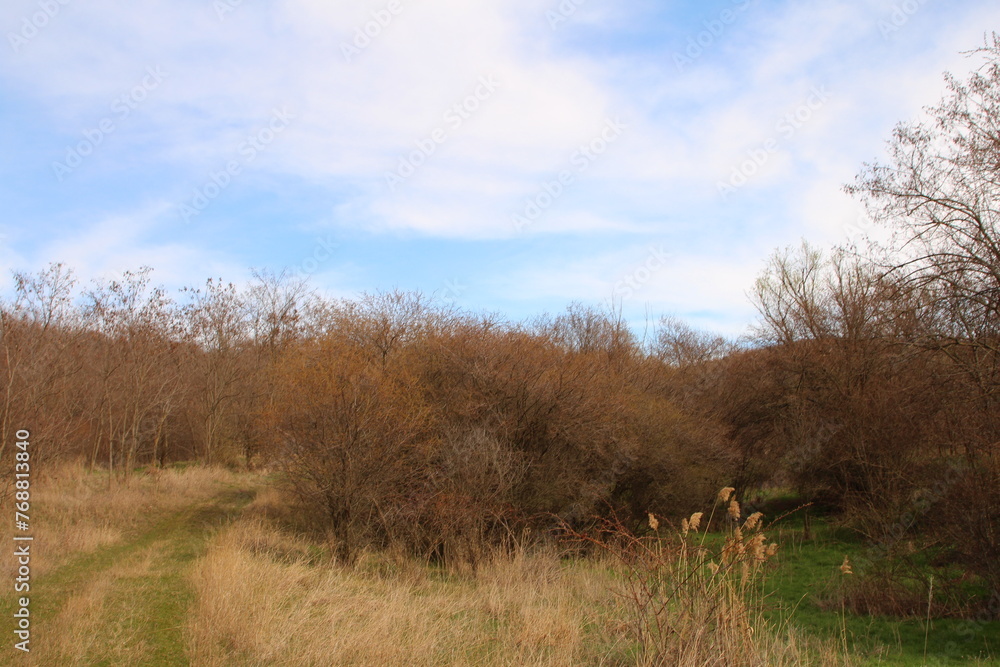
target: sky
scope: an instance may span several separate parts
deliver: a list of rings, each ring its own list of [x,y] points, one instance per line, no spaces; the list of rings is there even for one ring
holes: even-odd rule
[[[52,262],[65,262],[84,284],[150,265],[154,281],[172,290],[217,278],[241,284],[255,267],[304,275],[316,291],[338,299],[391,288],[420,291],[470,310],[497,312],[515,320],[561,311],[572,302],[619,308],[636,328],[667,314],[727,335],[740,335],[756,317],[748,293],[773,250],[807,241],[823,248],[856,239],[872,228],[858,204],[842,191],[867,161],[880,159],[896,123],[915,119],[945,94],[944,72],[964,78],[979,62],[965,55],[1000,25],[996,0],[650,1],[644,0],[136,0],[3,0],[0,20],[0,290],[10,290],[13,271],[39,272]]]

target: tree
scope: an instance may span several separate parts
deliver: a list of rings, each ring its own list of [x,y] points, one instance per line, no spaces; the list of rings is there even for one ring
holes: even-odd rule
[[[96,386],[98,427],[92,460],[95,464],[102,450],[106,450],[109,470],[127,477],[140,455],[154,451],[161,440],[167,416],[175,409],[180,389],[180,378],[172,358],[176,351],[180,328],[172,302],[161,288],[150,285],[150,268],[144,267],[135,272],[125,271],[121,279],[99,283],[85,295],[88,300],[85,311],[88,322],[98,336],[92,356]]]
[[[266,270],[252,270],[254,281],[248,291],[247,299],[248,315],[255,344],[266,352],[274,360],[288,342],[297,337],[301,327],[302,308],[309,295],[309,289],[306,279],[294,277],[283,271],[277,274]]]
[[[77,438],[72,437],[80,422],[81,404],[84,394],[82,383],[78,381],[82,364],[78,349],[83,331],[73,305],[76,282],[71,273],[63,264],[53,264],[37,274],[14,273],[15,297],[10,303],[0,303],[0,379],[3,393],[0,399],[0,460],[6,461],[5,450],[18,429],[29,429],[36,435],[33,460],[76,454]]]
[[[279,461],[290,484],[304,504],[323,513],[341,558],[351,558],[361,546],[385,546],[396,537],[411,507],[421,505],[432,448],[428,440],[428,413],[405,373],[370,362],[362,348],[333,334],[316,341],[304,342],[289,354],[277,377],[279,384],[275,397],[279,415],[278,430],[283,441]]]
[[[724,357],[733,351],[733,347],[724,337],[692,328],[688,324],[673,316],[663,316],[659,321],[650,350],[655,357],[674,367],[681,368],[701,364]]]
[[[192,361],[195,368],[194,391],[202,428],[204,461],[211,463],[221,438],[227,430],[233,431],[234,409],[241,395],[247,392],[247,364],[249,336],[246,301],[233,284],[208,279],[203,290],[190,288],[185,290],[192,298],[184,309],[187,336],[192,345]]]
[[[773,413],[770,439],[784,450],[784,466],[801,489],[814,497],[822,497],[864,522],[890,516],[909,492],[923,483],[921,469],[928,457],[926,444],[944,393],[935,378],[931,357],[912,343],[923,334],[917,316],[921,291],[898,280],[869,261],[842,249],[827,255],[804,244],[798,251],[776,252],[755,288],[753,299],[763,319],[757,330],[758,341],[769,346],[769,367],[783,393],[780,412]]]
[[[986,60],[964,83],[947,74],[948,95],[937,105],[926,110],[926,120],[898,124],[889,143],[889,162],[866,164],[847,192],[862,198],[874,219],[895,229],[897,234],[884,265],[912,284],[926,286],[937,307],[946,313],[947,325],[937,333],[951,345],[971,344],[997,355],[1000,332],[1000,125],[1000,34],[994,32],[991,40],[969,54]]]
[[[987,580],[995,596],[1000,597],[1000,565],[994,557],[982,557],[1000,550],[1000,506],[995,492],[1000,480],[1000,226],[1000,34],[994,32],[984,45],[969,54],[984,61],[964,82],[947,75],[948,93],[938,105],[928,109],[925,121],[898,124],[889,145],[889,163],[867,164],[847,191],[862,198],[875,220],[894,228],[897,235],[882,264],[908,284],[922,287],[925,297],[923,309],[933,324],[922,344],[946,355],[962,380],[948,391],[952,398],[949,417],[940,437],[962,456],[952,456],[951,465],[960,465],[963,473],[948,491],[940,513],[948,518],[937,523],[957,530],[948,535],[963,561]]]
[[[253,281],[243,294],[251,341],[244,384],[238,399],[238,406],[234,408],[236,436],[242,448],[245,464],[250,468],[259,455],[268,456],[267,446],[274,444],[273,423],[276,414],[275,405],[277,401],[276,375],[280,369],[282,358],[296,341],[303,337],[306,321],[304,316],[311,308],[309,287],[306,278],[293,276],[284,271],[277,273],[266,270],[252,270]]]

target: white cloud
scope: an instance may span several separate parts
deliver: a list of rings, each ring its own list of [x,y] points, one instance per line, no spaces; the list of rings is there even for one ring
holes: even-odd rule
[[[46,109],[42,122],[61,145],[104,116],[113,100],[138,84],[147,66],[161,66],[168,76],[104,150],[110,165],[158,165],[164,174],[163,198],[204,181],[206,172],[224,165],[247,135],[265,126],[275,107],[286,107],[296,116],[287,129],[247,169],[247,189],[287,188],[281,195],[295,198],[297,182],[341,192],[330,225],[386,233],[473,239],[519,238],[510,217],[571,163],[577,147],[598,135],[607,118],[621,117],[629,128],[522,235],[526,243],[560,234],[611,239],[601,258],[566,262],[555,256],[541,269],[523,269],[508,278],[511,291],[533,289],[551,297],[600,299],[619,269],[610,253],[685,226],[687,234],[676,247],[678,261],[648,285],[654,304],[679,311],[745,312],[743,293],[768,249],[813,233],[832,243],[855,207],[839,190],[865,159],[876,157],[893,124],[941,97],[943,70],[966,71],[971,64],[956,52],[978,44],[996,9],[985,4],[942,8],[928,3],[886,40],[878,26],[893,10],[889,0],[770,5],[756,2],[696,62],[679,72],[671,57],[677,45],[651,44],[650,50],[622,48],[623,34],[653,3],[622,8],[607,2],[586,3],[553,32],[544,13],[559,6],[551,0],[401,1],[399,14],[386,19],[387,0],[335,4],[321,0],[284,0],[263,5],[244,2],[220,19],[210,1],[154,0],[136,5],[97,0],[69,3],[21,52],[0,57],[0,75],[16,96]],[[159,202],[120,216],[92,216],[87,230],[10,255],[12,262],[59,256],[93,275],[150,262],[173,280],[205,267],[234,268],[225,251],[156,241],[151,233],[172,205]],[[715,186],[769,139],[777,139],[777,148],[730,205],[721,201]],[[813,86],[826,86],[833,96],[791,137],[780,136],[777,122],[806,102]],[[439,129],[445,132],[416,172],[391,193],[384,177]],[[496,84],[456,125],[447,114],[481,86],[484,77]],[[602,36],[601,52],[585,53],[566,38],[575,27]],[[10,26],[37,9],[34,0],[12,0],[1,13]],[[366,26],[375,36],[345,57],[344,50]],[[720,247],[705,253],[717,234]]]
[[[31,271],[54,261],[65,263],[85,285],[92,280],[112,279],[127,270],[135,270],[143,266],[153,267],[154,282],[174,289],[199,282],[210,276],[224,276],[228,280],[236,281],[246,276],[248,269],[215,248],[200,247],[195,245],[151,240],[170,204],[157,202],[139,210],[105,216],[83,225],[82,229],[64,234],[40,247],[21,269]]]

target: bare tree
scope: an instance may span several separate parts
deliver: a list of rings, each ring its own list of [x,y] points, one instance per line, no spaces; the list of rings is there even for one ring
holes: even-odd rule
[[[696,330],[678,318],[671,316],[664,316],[660,320],[654,333],[651,352],[657,358],[673,367],[683,367],[698,364],[721,358],[733,350],[726,338],[704,331]]]
[[[926,120],[898,124],[889,143],[889,162],[866,164],[853,185],[845,189],[863,200],[875,220],[895,228],[897,235],[885,264],[910,282],[927,286],[929,293],[947,313],[950,326],[937,333],[955,345],[974,344],[997,354],[1000,331],[1000,133],[1000,34],[994,32],[991,39],[968,55],[986,61],[963,83],[950,74],[946,77],[949,93],[938,105],[927,109]]]
[[[234,419],[241,393],[249,391],[248,365],[250,334],[247,303],[233,284],[209,279],[203,289],[188,288],[184,290],[191,298],[184,310],[187,337],[192,345],[192,364],[194,368],[194,391],[197,410],[202,427],[204,461],[211,463],[224,432],[235,430]]]
[[[145,447],[159,442],[165,414],[175,405],[180,379],[170,358],[175,353],[180,332],[175,311],[163,288],[150,286],[150,268],[144,267],[136,272],[125,271],[121,279],[99,283],[86,294],[88,301],[85,312],[99,340],[101,351],[96,357],[96,367],[99,425],[94,445],[92,462],[96,462],[101,451],[106,450],[109,470],[127,477]]]
[[[270,270],[252,270],[254,281],[248,290],[247,299],[248,314],[253,338],[257,346],[266,351],[273,357],[279,353],[285,343],[296,338],[300,330],[302,309],[309,295],[309,288],[305,278],[295,277],[283,271],[276,274]]]
[[[924,347],[945,354],[950,361],[950,414],[938,437],[962,457],[950,463],[963,466],[966,472],[953,487],[945,510],[962,536],[965,562],[988,580],[995,595],[1000,595],[1000,567],[994,558],[983,559],[981,554],[994,554],[1000,546],[1000,523],[995,491],[1000,480],[1000,33],[995,32],[968,56],[982,61],[964,82],[951,75],[946,76],[948,92],[939,104],[927,109],[925,121],[898,124],[889,145],[888,162],[867,164],[847,191],[862,198],[875,220],[892,227],[897,234],[883,261],[885,270],[898,274],[906,283],[922,287],[921,309],[932,326],[921,341]]]
[[[79,454],[77,432],[80,425],[81,405],[84,395],[80,381],[82,362],[78,347],[83,334],[73,303],[76,283],[71,272],[61,264],[53,264],[37,274],[14,273],[15,294],[12,301],[0,304],[0,378],[3,393],[0,399],[0,461],[6,462],[5,450],[18,429],[29,429],[33,435],[33,461],[37,462],[47,458],[70,457]],[[5,497],[14,478],[9,474],[0,484],[0,499]]]

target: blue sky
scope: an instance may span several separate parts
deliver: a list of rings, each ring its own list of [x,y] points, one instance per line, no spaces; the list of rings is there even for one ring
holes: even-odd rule
[[[469,309],[498,311],[516,319],[562,310],[571,300],[600,305],[615,299],[638,327],[647,315],[676,314],[698,326],[738,335],[755,316],[746,294],[773,249],[807,240],[822,246],[843,243],[867,227],[859,207],[840,190],[866,161],[879,157],[894,125],[941,98],[945,70],[963,77],[976,63],[961,54],[1000,26],[996,0],[921,0],[651,2],[636,0],[385,0],[349,2],[310,0],[152,0],[127,4],[100,0],[6,0],[0,10],[0,172],[0,262],[6,289],[11,271],[36,271],[57,260],[69,264],[84,282],[148,264],[167,288],[198,284],[210,276],[245,282],[252,266],[307,273],[315,288],[336,297],[398,287],[437,294]]]

